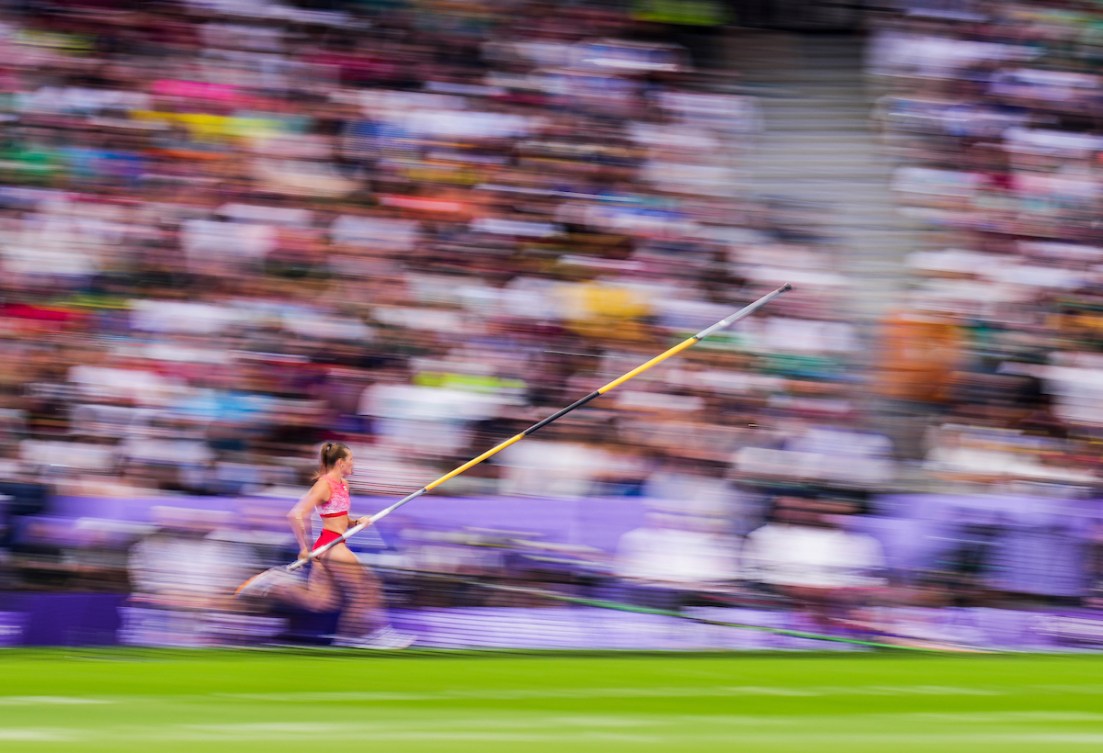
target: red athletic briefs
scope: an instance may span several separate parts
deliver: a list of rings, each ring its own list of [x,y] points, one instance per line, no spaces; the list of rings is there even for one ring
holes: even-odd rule
[[[335,531],[323,529],[312,547],[312,551],[324,546],[330,542],[340,538],[341,534]]]

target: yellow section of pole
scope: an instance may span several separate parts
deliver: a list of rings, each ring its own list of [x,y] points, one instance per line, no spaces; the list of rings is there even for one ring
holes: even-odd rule
[[[478,456],[470,460],[446,474],[428,484],[424,487],[426,491],[431,490],[478,464],[524,438],[525,434],[519,433]]]
[[[694,335],[671,348],[601,387],[596,391],[600,394],[604,394],[667,359],[694,345],[698,342],[697,336]]]

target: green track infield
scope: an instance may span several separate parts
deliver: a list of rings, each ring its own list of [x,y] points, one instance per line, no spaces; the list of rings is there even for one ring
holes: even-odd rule
[[[1103,655],[968,655],[678,654],[630,655],[424,653],[378,654],[349,651],[18,650],[0,651],[0,749],[3,753],[224,751],[270,753],[320,751],[436,751],[612,753],[616,751],[788,751],[810,753],[1103,750]]]

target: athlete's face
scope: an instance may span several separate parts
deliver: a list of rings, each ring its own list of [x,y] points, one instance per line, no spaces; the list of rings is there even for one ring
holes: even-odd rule
[[[343,477],[351,476],[354,472],[354,462],[352,453],[351,452],[337,462],[337,468]]]

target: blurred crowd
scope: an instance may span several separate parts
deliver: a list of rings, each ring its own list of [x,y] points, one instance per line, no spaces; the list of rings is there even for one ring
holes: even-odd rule
[[[1100,223],[1103,145],[1098,133],[1103,101],[1099,64],[1103,51],[1103,19],[1096,4],[1083,2],[1017,2],[1009,3],[963,3],[936,10],[916,2],[912,11],[885,20],[870,38],[869,73],[881,93],[874,110],[878,131],[896,164],[893,181],[903,215],[923,240],[908,258],[909,294],[887,323],[883,391],[903,410],[918,410],[931,430],[915,447],[930,473],[960,483],[1014,483],[1026,488],[1090,490],[1098,482],[1103,403],[1100,387],[1100,306],[1103,302],[1103,229]]]
[[[335,437],[367,451],[359,491],[410,491],[787,280],[798,289],[734,333],[632,383],[579,421],[569,420],[449,484],[454,493],[573,495],[636,490],[669,457],[700,463],[705,474],[775,473],[783,443],[808,444],[807,474],[831,474],[821,453],[869,454],[875,477],[885,449],[872,442],[837,442],[839,432],[860,432],[847,362],[859,345],[846,317],[842,281],[831,271],[834,252],[797,207],[757,197],[740,179],[740,157],[759,127],[755,98],[733,90],[729,74],[696,65],[686,48],[666,42],[662,25],[582,5],[405,3],[375,11],[366,3],[331,3],[326,11],[272,3],[163,2],[132,8],[97,2],[21,3],[8,11],[2,27],[5,139],[0,166],[0,259],[3,265],[3,453],[9,473],[47,474],[60,493],[102,495],[166,492],[233,494],[300,482],[320,439]],[[816,435],[823,422],[837,435]]]
[[[835,240],[808,206],[756,193],[742,162],[762,126],[757,98],[708,54],[674,43],[668,26],[605,4],[531,2],[183,0],[135,4],[86,1],[0,3],[0,474],[11,489],[41,486],[68,498],[295,498],[314,470],[320,441],[347,441],[359,459],[353,494],[400,495],[414,490],[787,281],[796,287],[764,310],[447,483],[440,494],[556,498],[639,497],[651,501],[649,523],[626,535],[603,571],[631,581],[711,594],[738,579],[759,582],[758,598],[802,601],[819,617],[885,583],[881,546],[847,522],[870,509],[865,494],[891,488],[905,468],[945,482],[1092,488],[1098,468],[1097,273],[1098,87],[1092,17],[1067,4],[985,5],[983,18],[899,14],[881,20],[871,39],[870,75],[884,91],[874,111],[881,136],[898,161],[894,189],[932,247],[908,257],[914,282],[874,343],[852,318]],[[213,579],[230,581],[285,554],[269,532],[261,556],[231,523],[173,512],[145,517],[162,535],[128,551],[137,530],[86,531],[78,550],[104,559],[64,564],[68,587],[105,588],[104,572],[128,574],[137,601],[209,609],[178,582],[158,585],[159,561],[236,561]],[[399,569],[480,575],[503,572],[502,554],[473,532],[410,531]],[[56,553],[78,532],[64,519],[51,533],[48,504],[1,537],[33,561],[36,541]],[[507,536],[531,560],[566,563],[575,576],[596,558]],[[267,507],[245,526],[275,531],[283,521]]]

